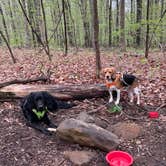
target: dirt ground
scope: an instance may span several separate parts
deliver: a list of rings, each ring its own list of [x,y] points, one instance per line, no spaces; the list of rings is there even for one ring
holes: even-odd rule
[[[11,102],[0,102],[0,166],[65,166],[74,166],[68,159],[64,158],[64,151],[69,150],[86,150],[96,152],[96,155],[88,165],[89,166],[107,166],[105,159],[106,152],[101,151],[99,150],[81,146],[77,144],[70,144],[61,140],[54,134],[50,136],[45,135],[33,129],[26,126],[24,118],[19,105],[21,101],[15,101]],[[126,122],[130,123],[134,122],[143,128],[142,134],[138,137],[131,140],[125,141],[118,146],[117,150],[123,150],[130,153],[134,157],[134,162],[133,166],[166,166],[166,108],[159,109],[160,117],[156,119],[150,119],[145,111],[130,110],[126,108],[123,109],[130,115],[138,118],[137,120],[133,120],[124,114],[110,114],[105,106],[102,109],[91,115],[97,118],[105,119],[108,125],[113,125],[119,122]],[[165,91],[166,71],[165,58],[163,54],[157,53],[151,53],[148,63],[142,56],[135,56],[129,55],[117,61],[115,55],[108,52],[102,52],[102,66],[108,66],[115,63],[117,67],[121,66],[121,71],[131,71],[142,78],[142,100],[141,105],[149,106],[149,110],[152,111],[151,108],[156,108],[165,103],[166,99]],[[93,83],[102,82],[103,80],[98,80],[94,78],[94,66],[93,53],[89,52],[81,51],[78,55],[72,54],[68,58],[64,57],[57,61],[57,57],[63,56],[59,53],[55,53],[54,63],[48,63],[41,69],[46,72],[48,65],[54,73],[51,78],[51,84],[64,83]],[[45,58],[40,61],[42,55],[38,55],[32,60],[33,51],[21,50],[15,50],[15,54],[17,54],[18,63],[14,65],[11,64],[5,49],[0,49],[3,64],[0,65],[0,81],[3,82],[16,78],[29,78],[38,75],[40,72],[42,63],[46,62]],[[74,101],[77,105],[77,106],[67,110],[60,110],[55,114],[50,114],[49,116],[52,121],[58,124],[63,120],[71,117],[76,118],[80,112],[87,112],[95,110],[103,106],[108,102],[108,98],[87,99],[80,101]]]

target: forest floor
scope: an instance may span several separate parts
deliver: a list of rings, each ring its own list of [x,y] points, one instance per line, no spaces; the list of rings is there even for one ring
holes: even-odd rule
[[[77,144],[70,144],[58,139],[55,135],[47,136],[33,129],[26,126],[24,118],[19,106],[20,101],[16,101],[12,102],[0,102],[0,166],[57,166],[61,165],[66,166],[74,166],[69,160],[64,158],[64,151],[85,150],[94,152],[97,154],[87,166],[107,166],[105,159],[106,152],[95,149],[80,146]],[[0,48],[0,83],[15,79],[22,79],[33,78],[41,75],[41,72],[46,73],[49,68],[52,73],[51,78],[51,82],[46,84],[87,84],[102,83],[104,82],[103,78],[99,79],[95,79],[95,56],[92,50],[79,50],[79,52],[71,52],[68,56],[64,56],[61,52],[52,52],[53,58],[52,62],[49,62],[47,56],[42,53],[40,53],[36,50],[14,49],[14,53],[17,60],[17,64],[12,64],[8,51],[4,48]],[[108,112],[106,107],[91,115],[92,116],[105,119],[108,125],[113,125],[119,122],[135,123],[143,128],[142,134],[135,138],[124,142],[117,148],[129,152],[134,158],[134,162],[133,166],[166,166],[166,107],[159,110],[160,116],[156,119],[150,119],[144,111],[140,113],[135,110],[125,110],[129,115],[139,117],[137,120],[133,120],[122,114],[112,114]],[[166,103],[166,95],[165,91],[166,87],[166,56],[159,52],[151,52],[147,61],[143,55],[133,55],[130,53],[124,54],[103,49],[101,52],[101,60],[103,68],[112,65],[116,66],[119,71],[124,72],[133,73],[141,79],[141,88],[142,92],[141,99],[141,105],[146,106],[158,108],[162,104]],[[80,112],[87,112],[96,110],[108,102],[108,97],[105,98],[87,99],[80,101],[75,101],[77,106],[65,111],[61,110],[55,115],[49,115],[52,121],[58,123],[67,118],[71,117],[76,118]]]

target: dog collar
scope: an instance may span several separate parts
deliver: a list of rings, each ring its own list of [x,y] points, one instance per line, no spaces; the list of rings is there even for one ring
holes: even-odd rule
[[[48,110],[46,106],[45,110],[39,111],[35,110],[37,109],[32,109],[33,113],[34,112],[38,119],[39,119],[43,118],[45,114]]]
[[[106,83],[106,87],[109,88],[116,85],[115,82],[110,82],[112,83],[108,82],[110,83]]]

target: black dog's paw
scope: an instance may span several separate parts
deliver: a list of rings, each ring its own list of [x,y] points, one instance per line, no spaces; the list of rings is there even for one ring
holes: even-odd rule
[[[44,134],[50,136],[53,134],[48,130],[46,129],[42,131],[43,133]]]

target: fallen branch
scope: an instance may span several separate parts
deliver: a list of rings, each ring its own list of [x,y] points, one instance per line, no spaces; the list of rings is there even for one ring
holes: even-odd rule
[[[165,102],[164,104],[163,104],[156,109],[155,111],[158,111],[162,108],[166,106]]]
[[[18,80],[16,79],[11,81],[5,82],[0,84],[0,88],[2,88],[8,86],[12,84],[24,84],[33,82],[42,81],[46,82],[48,79],[48,77],[44,76],[39,77],[30,79],[22,80]]]

